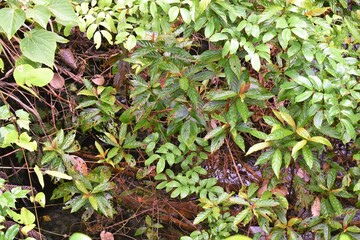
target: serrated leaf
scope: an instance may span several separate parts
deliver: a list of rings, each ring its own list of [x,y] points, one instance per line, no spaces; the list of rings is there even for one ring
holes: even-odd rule
[[[44,64],[50,67],[52,67],[54,63],[55,52],[56,46],[56,34],[42,29],[34,29],[25,33],[25,37],[20,41],[20,48],[24,56],[35,62],[39,62]]]
[[[250,214],[251,214],[250,208],[245,208],[245,209],[240,212],[240,213],[235,216],[234,220],[233,225],[236,226],[240,223]]]
[[[16,8],[18,9],[10,8],[4,8],[0,9],[0,19],[2,19],[0,22],[0,26],[5,32],[8,38],[11,39],[18,30],[24,23],[26,19],[26,15],[24,11],[22,9]]]
[[[291,156],[292,154],[293,158],[297,152],[301,149],[307,144],[307,140],[302,140],[298,142],[294,145],[294,146],[292,150]]]
[[[310,141],[320,143],[329,147],[332,149],[333,148],[331,142],[327,139],[323,137],[319,136],[314,136],[316,137],[312,137],[308,139]]]
[[[304,146],[302,149],[302,154],[306,163],[311,170],[313,165],[313,160],[314,158],[312,153],[309,147],[308,146]]]
[[[194,220],[193,224],[195,224],[195,225],[200,223],[202,222],[211,214],[212,210],[211,209],[207,209],[204,211],[199,213]]]
[[[280,171],[282,163],[282,153],[280,149],[278,147],[274,153],[272,157],[272,163],[271,161],[272,168],[274,172],[278,179],[279,177]]]
[[[258,143],[249,148],[248,152],[245,154],[248,155],[254,152],[270,147],[273,144],[270,142],[260,142],[262,143]]]
[[[292,135],[294,132],[290,130],[283,128],[279,128],[270,133],[266,139],[266,141],[279,140],[288,136]]]
[[[219,100],[225,100],[233,97],[238,95],[239,94],[233,91],[218,91],[220,92],[216,92],[212,93],[212,95],[210,99],[210,100],[214,101]]]
[[[341,203],[336,197],[334,194],[330,193],[329,196],[329,200],[331,205],[337,214],[338,215],[344,214],[343,213],[343,208]]]
[[[198,127],[196,123],[193,121],[189,120],[185,122],[181,128],[180,135],[181,133],[182,138],[187,146],[190,148],[191,145],[193,144],[197,137],[198,131]]]
[[[208,133],[206,135],[204,138],[205,141],[215,137],[223,133],[225,130],[223,126],[218,126],[220,127],[217,127],[213,129]]]

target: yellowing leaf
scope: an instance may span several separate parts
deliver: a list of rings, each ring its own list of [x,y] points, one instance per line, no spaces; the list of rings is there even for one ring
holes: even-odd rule
[[[45,173],[51,176],[67,180],[72,180],[72,177],[64,173],[56,171],[46,170]]]
[[[331,8],[329,7],[325,7],[321,8],[316,8],[311,10],[304,13],[304,15],[309,17],[310,16],[319,16],[323,14],[329,10]]]
[[[291,115],[285,112],[280,112],[281,117],[294,129],[296,129],[296,124],[295,122],[291,116]]]
[[[316,137],[312,137],[308,139],[310,141],[320,143],[329,147],[332,149],[332,145],[330,141],[327,139],[323,137],[319,136],[314,136]]]
[[[297,152],[301,149],[307,144],[307,140],[303,140],[298,142],[297,142],[294,146],[292,150],[292,154],[290,154],[294,157]]]
[[[252,153],[266,148],[271,146],[273,144],[270,142],[260,142],[262,143],[258,143],[249,148],[248,152],[245,154],[248,155]]]
[[[297,134],[305,139],[309,139],[311,137],[308,131],[305,129],[301,127],[299,128],[297,128],[296,131]]]

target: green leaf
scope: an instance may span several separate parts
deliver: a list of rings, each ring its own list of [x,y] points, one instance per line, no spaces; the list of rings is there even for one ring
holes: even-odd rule
[[[216,33],[210,37],[209,41],[213,42],[217,42],[223,40],[227,40],[228,38],[228,36],[226,34],[222,33]]]
[[[206,135],[204,138],[205,141],[215,137],[223,133],[225,130],[223,126],[218,126],[220,127],[217,127],[213,129],[208,133]]]
[[[184,8],[180,8],[180,13],[183,20],[186,24],[190,24],[191,20],[191,18],[190,11],[188,9]]]
[[[211,101],[220,100],[225,100],[233,97],[239,95],[236,92],[232,91],[220,91],[222,92],[218,91],[220,92],[214,92],[210,93],[213,95],[210,98]]]
[[[56,46],[56,34],[42,29],[34,29],[25,33],[25,37],[20,41],[20,48],[24,56],[35,62],[39,62],[51,67],[53,66]]]
[[[315,115],[313,121],[314,122],[314,126],[319,129],[321,128],[323,120],[323,111],[318,111]]]
[[[314,136],[316,137],[312,137],[309,139],[307,140],[314,142],[320,143],[329,147],[332,149],[332,145],[329,140],[323,137],[319,136]]]
[[[234,54],[230,56],[229,60],[229,64],[232,71],[234,72],[238,79],[240,79],[241,75],[241,63],[239,57],[236,55]]]
[[[33,151],[37,150],[37,143],[34,141],[31,142],[31,138],[28,134],[27,132],[24,132],[20,134],[18,142],[16,144],[21,147],[27,150],[32,152]]]
[[[344,21],[353,38],[355,39],[355,42],[359,43],[360,41],[360,34],[358,26],[357,27],[354,23],[354,20],[353,20],[348,17],[344,17]]]
[[[135,36],[133,35],[129,35],[126,42],[124,43],[124,47],[129,51],[131,51],[136,45],[137,41]]]
[[[11,226],[7,229],[3,239],[6,240],[10,240],[15,239],[15,238],[19,231],[19,225],[15,224]]]
[[[307,140],[311,137],[308,131],[305,129],[301,127],[296,129],[296,133],[303,138]]]
[[[211,209],[207,209],[204,211],[199,213],[194,220],[193,224],[195,224],[195,225],[200,223],[202,222],[209,217],[212,211]]]
[[[53,76],[53,71],[47,68],[40,68],[34,69],[31,65],[25,64],[24,65],[20,65],[15,68],[14,73],[14,77],[16,82],[19,86],[23,86],[24,84],[30,87],[34,85],[34,86],[38,86],[41,87],[46,85],[52,80]]]
[[[193,121],[189,120],[185,122],[181,128],[180,134],[186,145],[190,148],[191,145],[193,144],[197,137],[198,131],[198,127],[196,123]]]
[[[62,179],[68,180],[72,180],[72,177],[64,173],[56,171],[48,170],[46,170],[45,173],[51,176]]]
[[[40,184],[43,189],[44,187],[44,180],[42,172],[41,172],[39,167],[36,165],[35,164],[34,171],[35,172]]]
[[[294,146],[292,150],[291,156],[292,154],[293,158],[297,152],[301,149],[307,144],[307,140],[302,140],[298,142],[294,145]]]
[[[160,158],[156,166],[156,173],[158,174],[164,171],[166,165],[166,161],[165,158]]]
[[[88,236],[82,233],[74,233],[70,236],[69,240],[90,240],[92,239]]]
[[[27,18],[31,18],[36,22],[42,27],[45,29],[47,28],[47,25],[51,15],[47,7],[42,5],[37,5],[33,8],[27,9],[26,13],[27,17]]]
[[[244,235],[236,234],[238,235],[234,235],[226,238],[225,240],[252,240],[252,239]]]
[[[64,25],[70,24],[74,25],[78,22],[78,18],[74,11],[70,1],[64,0],[51,0],[49,5],[48,6],[49,10],[55,15],[57,22],[58,22]]]
[[[186,92],[188,90],[189,86],[189,81],[187,77],[181,77],[179,80],[179,84],[180,88]]]
[[[285,29],[281,32],[282,33],[278,35],[278,39],[281,46],[285,51],[291,38],[291,33],[290,29],[287,28]]]
[[[271,146],[273,144],[270,142],[260,142],[262,143],[258,143],[249,148],[248,152],[245,154],[248,155],[252,153],[266,148]]]
[[[180,7],[174,6],[170,8],[168,12],[169,20],[171,22],[175,20],[178,16],[180,9],[178,8]]]
[[[294,129],[296,129],[296,124],[292,117],[291,116],[291,115],[285,112],[280,112],[280,114],[283,120],[286,120],[284,121],[288,123],[286,124],[288,124]]]
[[[21,9],[17,8],[18,9],[9,8],[5,8],[3,7],[0,11],[0,26],[5,32],[8,38],[11,39],[21,26],[25,23],[26,17],[26,16],[25,12]]]
[[[22,207],[20,211],[21,219],[22,217],[23,224],[27,225],[32,224],[35,222],[35,215],[30,211],[24,207]]]
[[[225,132],[224,134],[219,135],[213,138],[211,141],[210,149],[211,153],[213,153],[219,149],[223,144],[226,136]]]
[[[351,139],[355,139],[357,135],[357,134],[354,127],[349,120],[345,119],[340,119],[341,122],[343,126],[345,126],[346,131],[348,135],[349,135]]]
[[[251,60],[251,64],[254,70],[258,72],[260,71],[261,63],[260,64],[260,59],[258,53],[256,53],[252,55]]]
[[[288,136],[292,135],[294,132],[290,130],[283,128],[279,128],[270,133],[266,139],[266,141],[279,140]]]
[[[302,102],[304,101],[313,95],[314,92],[312,91],[306,91],[302,93],[295,97],[295,102]]]
[[[302,154],[306,163],[311,170],[313,166],[313,160],[314,158],[312,153],[309,147],[308,146],[304,146],[302,149]]]
[[[234,219],[233,225],[236,226],[244,220],[250,213],[251,216],[251,212],[250,208],[246,208],[243,210],[238,214],[236,216]]]
[[[278,147],[274,153],[272,157],[272,168],[274,172],[277,177],[278,179],[279,177],[280,171],[282,163],[282,153],[280,149]]]
[[[329,196],[329,200],[331,205],[335,211],[337,215],[339,215],[343,214],[343,208],[341,203],[336,197],[334,194],[330,193]]]
[[[11,116],[11,114],[8,108],[8,106],[4,105],[0,107],[0,119],[2,120],[6,120],[10,118]]]
[[[39,206],[43,206],[41,207],[45,208],[46,200],[45,194],[42,192],[38,192],[40,193],[37,193],[35,197],[35,201],[41,205]]]

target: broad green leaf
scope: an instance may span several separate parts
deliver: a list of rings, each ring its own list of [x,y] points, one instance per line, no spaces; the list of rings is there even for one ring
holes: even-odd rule
[[[226,238],[225,240],[250,240],[252,239],[244,235],[236,234],[238,235],[234,235]]]
[[[337,215],[339,215],[343,214],[343,208],[341,203],[336,197],[334,194],[330,193],[329,196],[329,200],[331,205],[335,211]]]
[[[34,29],[25,33],[25,37],[20,41],[20,48],[24,56],[35,62],[39,62],[51,67],[53,66],[56,46],[56,34],[42,29]]]
[[[270,147],[273,144],[270,142],[260,142],[262,143],[258,143],[250,147],[247,153],[245,154],[248,155],[254,152]]]
[[[350,19],[349,17],[345,17],[344,20],[345,23],[352,36],[358,44],[360,41],[360,36],[359,27],[354,24],[354,20]]]
[[[204,138],[205,141],[215,137],[221,134],[225,131],[225,128],[222,126],[218,126],[220,127],[217,127],[213,129],[208,133],[206,135]]]
[[[226,135],[225,133],[222,134],[217,136],[213,138],[212,138],[210,146],[210,150],[212,154],[213,153],[219,149],[224,143],[224,142]]]
[[[198,127],[196,123],[194,121],[188,120],[183,125],[180,132],[181,136],[185,143],[189,148],[193,144],[197,137],[198,131]]]
[[[3,7],[0,11],[0,26],[5,32],[8,38],[11,39],[18,30],[24,23],[26,19],[26,15],[24,11],[23,10],[18,8],[16,9]]]
[[[180,13],[183,20],[186,24],[190,24],[191,20],[191,18],[190,11],[188,9],[184,8],[180,8]]]
[[[238,95],[239,94],[233,91],[220,91],[222,92],[218,91],[220,92],[214,92],[210,94],[213,96],[210,96],[210,100],[214,101],[217,100],[224,100],[234,97]]]
[[[272,163],[271,161],[272,168],[274,172],[278,179],[279,177],[280,171],[282,163],[282,153],[280,149],[278,147],[274,153],[272,157]]]
[[[297,128],[296,131],[297,134],[307,140],[311,137],[308,131],[305,129],[301,127],[299,128]]]
[[[181,77],[179,80],[179,85],[182,90],[187,91],[189,87],[189,81],[187,77]]]
[[[294,145],[294,146],[292,150],[291,156],[292,154],[293,158],[297,152],[301,149],[307,144],[307,140],[302,140],[298,142]]]
[[[296,125],[294,120],[291,116],[291,115],[285,112],[280,112],[280,114],[283,120],[284,120],[294,129],[296,129]]]
[[[71,2],[66,0],[51,0],[49,5],[48,6],[49,10],[55,15],[57,22],[58,22],[64,25],[70,24],[74,25],[78,22],[78,18],[73,9]]]
[[[355,139],[357,135],[357,134],[354,127],[349,120],[345,119],[340,119],[341,122],[345,128],[347,133],[350,137],[351,139]]]
[[[312,137],[308,139],[310,141],[320,143],[329,147],[332,149],[332,145],[329,140],[323,137],[319,136],[314,136],[316,137]]]
[[[160,158],[156,166],[156,173],[158,174],[164,171],[166,165],[166,161],[165,158]]]
[[[35,201],[41,205],[39,206],[43,206],[41,207],[45,208],[46,200],[45,194],[42,192],[38,192],[40,193],[37,193],[35,197]]]
[[[287,28],[285,29],[281,32],[282,33],[278,35],[279,42],[281,46],[285,51],[291,38],[291,33],[290,29]]]
[[[180,7],[174,6],[170,8],[168,12],[169,20],[171,22],[173,21],[178,17],[180,9],[178,8]]]
[[[235,226],[242,222],[250,213],[251,215],[251,211],[250,208],[246,208],[243,210],[238,214],[236,215],[238,216],[235,216],[233,224]]]
[[[260,64],[260,59],[258,53],[256,53],[252,55],[251,60],[251,64],[254,70],[258,72],[260,71],[261,63]]]
[[[302,93],[295,97],[295,102],[302,102],[309,98],[313,95],[314,92],[312,91],[306,91]]]
[[[22,65],[18,65],[14,71],[14,77],[16,82],[19,86],[23,86],[24,84],[30,87],[32,86],[36,86],[41,87],[47,85],[52,79],[54,74],[53,71],[48,68],[38,68],[34,69],[31,65],[26,64]]]
[[[47,25],[51,15],[47,7],[42,5],[37,5],[33,8],[29,8],[26,12],[27,18],[31,18],[36,22],[42,27],[45,29],[46,29]]]
[[[294,132],[290,130],[283,128],[279,128],[270,133],[266,139],[266,141],[278,140],[284,138],[293,134]]]
[[[231,131],[232,136],[234,141],[239,147],[241,150],[245,152],[245,142],[242,136],[238,133],[236,132],[238,131],[235,130]]]
[[[98,203],[95,197],[91,195],[90,195],[88,199],[91,205],[94,209],[95,210],[97,211],[98,209]]]
[[[239,57],[235,54],[234,54],[230,56],[229,60],[229,64],[231,69],[235,74],[237,77],[238,78],[240,79],[241,75],[241,63]]]
[[[7,229],[5,234],[3,240],[8,240],[8,239],[10,240],[15,239],[15,238],[18,233],[20,228],[19,229],[19,225],[15,224],[14,224]]]
[[[31,142],[31,138],[28,134],[27,132],[24,132],[20,134],[18,142],[16,144],[21,147],[27,150],[32,152],[33,151],[37,150],[37,143],[34,141]]]
[[[262,39],[263,43],[265,43],[273,39],[277,34],[275,30],[274,29],[270,31],[266,33],[265,33]]]
[[[222,33],[216,33],[210,37],[209,41],[213,42],[217,42],[221,40],[227,40],[228,38],[228,36],[226,34]]]
[[[37,165],[36,164],[34,168],[34,172],[35,172],[40,184],[43,189],[44,187],[44,180],[43,175],[40,169]]]
[[[35,222],[35,215],[30,211],[24,207],[22,207],[20,211],[20,213],[22,220],[23,224],[27,225],[32,224]]]
[[[6,120],[10,118],[11,116],[11,114],[9,110],[7,105],[4,105],[0,107],[0,119],[2,120]]]
[[[64,173],[56,171],[48,170],[46,170],[45,173],[51,176],[62,179],[68,180],[72,180],[72,177]]]
[[[195,224],[195,225],[200,223],[202,222],[211,214],[212,210],[211,209],[207,209],[204,211],[199,213],[194,220],[193,224]]]
[[[70,236],[69,240],[90,240],[92,239],[88,236],[82,233],[74,233]]]
[[[302,154],[306,163],[310,169],[312,169],[313,163],[313,158],[314,158],[312,153],[309,147],[308,146],[304,146],[302,149]]]
[[[245,124],[248,120],[248,119],[251,115],[245,102],[241,101],[240,99],[236,99],[236,102],[235,102],[237,110],[239,113],[241,117]]]
[[[294,34],[300,38],[304,39],[304,40],[308,39],[308,35],[309,36],[307,31],[305,29],[301,28],[292,28],[291,30]]]

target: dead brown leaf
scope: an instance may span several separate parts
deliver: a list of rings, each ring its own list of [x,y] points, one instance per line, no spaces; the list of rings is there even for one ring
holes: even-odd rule
[[[60,49],[58,53],[61,58],[67,66],[73,69],[77,69],[76,59],[75,58],[71,50],[69,49]]]
[[[93,83],[99,86],[102,86],[104,84],[105,80],[103,76],[98,74],[97,74],[93,76],[92,81]]]
[[[313,204],[311,208],[312,216],[320,216],[321,204],[319,197],[316,197]]]
[[[114,240],[114,237],[112,233],[110,232],[106,232],[104,229],[100,234],[100,239],[103,240]]]
[[[57,73],[55,73],[51,81],[50,82],[50,86],[55,89],[59,89],[63,88],[63,87],[65,83],[65,81],[63,77]]]

